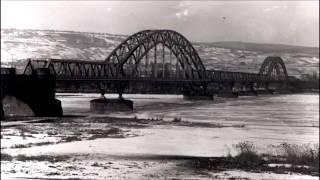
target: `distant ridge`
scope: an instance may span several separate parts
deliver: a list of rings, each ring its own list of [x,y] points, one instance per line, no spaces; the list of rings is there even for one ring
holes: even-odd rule
[[[237,41],[223,41],[219,42],[206,43],[204,44],[209,44],[214,47],[240,50],[257,51],[265,52],[269,52],[290,53],[298,53],[311,54],[316,56],[319,57],[319,47],[313,47],[297,46],[281,44],[277,44],[257,43],[253,43]]]

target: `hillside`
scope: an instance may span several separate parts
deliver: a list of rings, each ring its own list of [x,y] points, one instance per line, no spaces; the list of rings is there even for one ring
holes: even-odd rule
[[[106,58],[114,48],[124,40],[128,36],[103,33],[96,33],[65,31],[41,30],[28,30],[6,29],[1,29],[1,65],[13,64],[19,64],[19,59],[32,58],[59,58],[89,60],[102,60]],[[319,72],[319,48],[314,48],[283,45],[263,44],[236,42],[217,42],[215,43],[193,43],[207,69],[212,69],[232,71],[257,72],[265,57],[272,55],[279,55],[284,59],[290,75],[299,76],[306,73],[310,74],[314,72]]]
[[[237,50],[259,51],[264,52],[270,52],[289,53],[301,53],[308,54],[316,56],[319,56],[319,48],[315,47],[314,47],[294,46],[281,44],[263,44],[253,43],[234,41],[226,41],[222,42],[218,42],[208,43],[211,45],[216,47],[232,49]]]

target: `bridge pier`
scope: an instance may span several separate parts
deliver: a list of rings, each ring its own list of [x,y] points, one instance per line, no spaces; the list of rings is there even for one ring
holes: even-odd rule
[[[255,88],[255,84],[252,82],[249,83],[250,91],[253,95],[258,96],[258,94]]]
[[[187,100],[214,100],[214,96],[212,95],[213,96],[206,95],[208,96],[198,95],[183,95],[183,98]]]
[[[94,99],[90,101],[90,111],[98,112],[103,113],[103,112],[122,111],[132,111],[133,109],[133,101],[122,98],[122,96],[119,96],[119,98],[113,99],[107,99],[103,94],[100,98]]]
[[[208,92],[208,84],[202,83],[204,84],[186,84],[184,87],[183,98],[187,100],[213,100],[214,98],[213,93]]]
[[[258,86],[259,90],[257,91],[259,95],[260,94],[273,94],[274,92],[274,90],[270,88],[270,83],[268,82],[264,82],[266,83],[259,83]],[[262,87],[262,91],[261,89]]]
[[[122,97],[125,88],[127,87],[128,83],[116,83],[116,88],[119,95],[119,97],[115,99],[108,99],[104,96],[105,94],[105,90],[100,86],[102,85],[98,85],[99,91],[100,89],[101,96],[100,98],[94,99],[90,101],[90,111],[98,112],[103,113],[103,112],[118,111],[129,111],[133,110],[133,101],[125,99]]]
[[[219,86],[218,97],[233,98],[237,98],[238,96],[238,92],[235,92],[233,91],[235,83],[233,82],[229,82],[231,83],[220,83]]]
[[[255,87],[255,83],[251,82],[252,83],[241,83],[239,90],[238,90],[235,92],[233,92],[239,96],[257,96],[258,94],[257,87]]]

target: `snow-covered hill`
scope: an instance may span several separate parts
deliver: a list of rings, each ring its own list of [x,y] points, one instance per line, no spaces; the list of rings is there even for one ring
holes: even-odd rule
[[[124,40],[127,36],[123,35],[117,35],[105,33],[94,33],[66,31],[40,30],[1,29],[1,65],[9,64],[13,62],[16,64],[19,59],[32,58],[59,58],[89,60],[104,60],[114,48]],[[290,46],[278,45],[231,42],[220,42],[218,43],[193,43],[207,69],[212,69],[233,71],[254,72],[258,72],[260,66],[266,57],[272,55],[279,55],[284,59],[290,75],[299,76],[303,74],[310,74],[314,72],[319,72],[319,48],[309,48]]]
[[[52,31],[30,30],[1,29],[1,60],[4,62],[18,59],[29,58],[45,58],[49,57],[54,58],[81,59],[87,60],[92,59],[104,59],[126,36],[106,34],[90,33],[63,31]]]

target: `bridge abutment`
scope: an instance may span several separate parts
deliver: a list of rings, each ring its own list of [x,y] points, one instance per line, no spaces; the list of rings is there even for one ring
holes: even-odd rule
[[[53,117],[57,116],[58,117],[63,115],[63,109],[62,111],[61,101],[54,98],[55,99],[47,99],[43,100],[35,101],[32,102],[31,108],[36,116],[43,117]],[[29,103],[28,103],[29,105],[31,104]]]
[[[5,113],[4,115],[3,105],[1,101],[0,105],[1,103],[1,109],[0,120],[6,119],[5,118]]]
[[[39,74],[33,73],[30,75],[24,75],[12,73],[5,74],[1,74],[1,118],[4,119],[5,117],[5,113],[3,107],[2,100],[7,96],[12,96],[25,103],[30,107],[33,112],[35,116],[39,116],[43,117],[48,116],[62,116],[63,112],[60,100],[55,99],[55,77],[45,72],[39,72]]]

